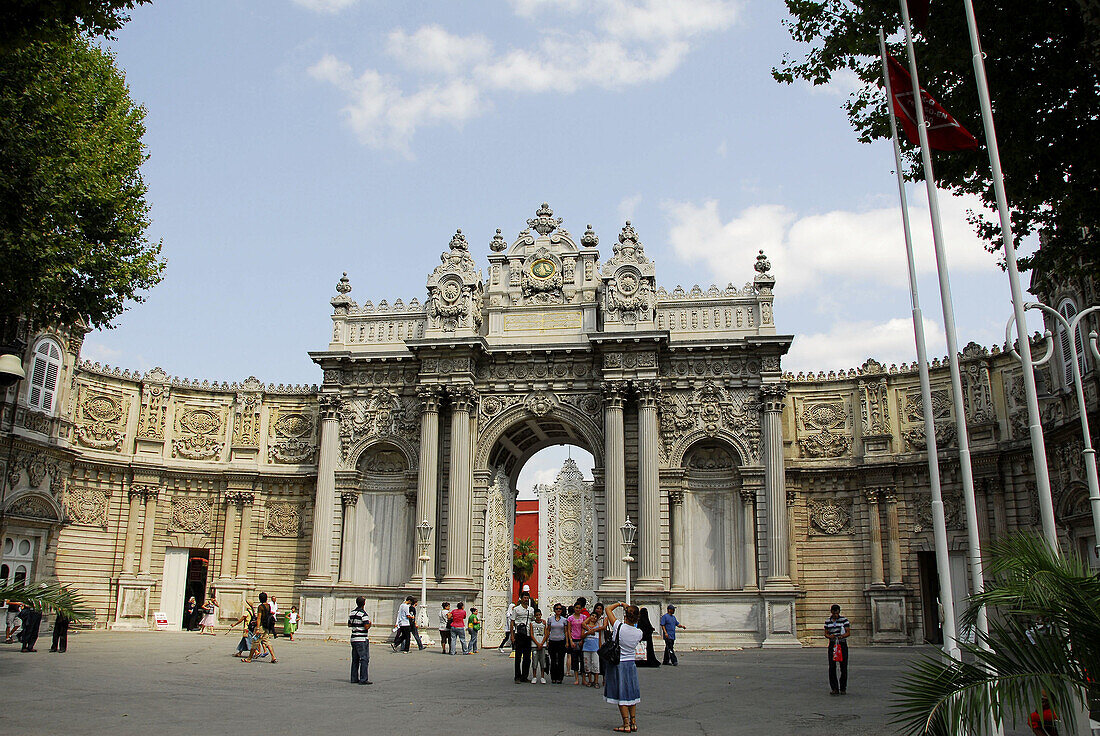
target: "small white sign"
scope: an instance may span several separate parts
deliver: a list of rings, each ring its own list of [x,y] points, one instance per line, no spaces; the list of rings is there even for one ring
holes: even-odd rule
[[[169,627],[169,622],[165,612],[155,612],[154,614],[155,626],[156,630],[167,630]]]

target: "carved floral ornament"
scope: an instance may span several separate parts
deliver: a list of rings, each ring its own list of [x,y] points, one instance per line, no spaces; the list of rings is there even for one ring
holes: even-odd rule
[[[84,446],[93,449],[120,452],[122,449],[125,437],[124,425],[129,403],[120,396],[111,396],[106,394],[88,392],[83,395],[77,406],[77,419],[74,430],[77,441]]]
[[[799,434],[798,444],[803,454],[811,458],[826,458],[837,457],[849,453],[851,446],[851,439],[849,435],[848,406],[845,400],[840,397],[803,402],[798,416]]]
[[[811,500],[807,502],[812,534],[837,535],[843,533],[851,533],[851,507],[850,502],[840,502],[834,499],[825,500]]]
[[[761,456],[761,433],[759,409],[756,392],[747,388],[728,389],[713,381],[708,381],[691,391],[668,390],[661,393],[658,405],[659,415],[660,449],[665,459],[669,459],[677,442],[690,433],[700,431],[713,438],[724,433],[737,439],[743,453],[747,452],[746,462],[757,463]]]
[[[109,496],[107,492],[99,489],[80,487],[72,487],[64,494],[64,505],[68,519],[75,524],[101,527],[106,528],[108,524]]]
[[[357,446],[365,439],[373,437],[393,437],[409,442],[417,442],[419,435],[419,421],[417,401],[414,397],[401,396],[387,389],[376,389],[365,398],[359,397],[346,400],[340,411],[340,436],[342,460],[347,464],[352,449]]]
[[[299,537],[301,532],[302,508],[300,504],[290,502],[277,501],[266,504],[266,519],[264,529],[264,536],[271,537]]]
[[[172,529],[177,531],[210,533],[212,507],[209,501],[205,499],[186,497],[173,497],[171,504],[170,524]]]
[[[220,455],[224,446],[222,432],[224,424],[224,407],[197,407],[184,406],[177,410],[176,419],[176,437],[173,441],[173,457],[181,457],[193,460],[213,460]]]
[[[428,297],[425,306],[431,328],[453,333],[460,328],[476,330],[480,326],[483,283],[481,274],[477,269],[476,264],[469,252],[468,243],[459,229],[451,239],[449,250],[441,255],[441,264],[434,269],[427,282]]]
[[[931,390],[932,415],[934,422],[936,442],[939,448],[950,447],[955,441],[957,436],[955,424],[952,418],[953,408],[949,388]],[[924,450],[927,445],[925,438],[924,421],[925,416],[920,389],[908,389],[904,395],[905,408],[903,416],[906,424],[910,426],[902,432],[908,450]]]

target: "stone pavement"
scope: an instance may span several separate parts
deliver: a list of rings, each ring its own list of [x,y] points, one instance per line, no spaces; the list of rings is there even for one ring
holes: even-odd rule
[[[387,734],[472,734],[477,736],[609,733],[619,722],[616,708],[604,702],[599,691],[582,687],[514,684],[512,660],[492,649],[475,656],[443,656],[437,648],[399,656],[384,645],[371,644],[371,687],[349,684],[350,646],[344,642],[310,640],[274,642],[279,662],[243,664],[231,656],[240,637],[189,633],[72,633],[67,654],[48,654],[49,638],[42,637],[36,654],[20,654],[17,645],[0,645],[0,731],[7,734],[155,734],[162,736],[209,734]],[[890,690],[906,664],[931,648],[853,648],[848,694],[842,698],[828,695],[825,649],[712,652],[682,652],[679,668],[639,669],[642,695],[639,716],[640,733],[685,734],[801,734],[851,736],[891,733],[887,709]]]

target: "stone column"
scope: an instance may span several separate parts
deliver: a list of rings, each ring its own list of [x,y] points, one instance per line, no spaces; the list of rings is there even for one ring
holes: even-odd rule
[[[357,511],[357,506],[360,494],[354,491],[345,491],[340,494],[344,512],[341,557],[339,577],[340,582],[354,582],[355,551],[356,547]]]
[[[757,589],[758,585],[756,552],[755,525],[756,509],[755,511],[756,493],[755,488],[744,488],[739,492],[742,506],[742,539],[743,549],[742,554],[743,572],[743,589]]]
[[[657,405],[659,392],[659,383],[656,379],[636,382],[639,411],[639,473],[638,477],[639,499],[639,586],[659,586],[661,581],[660,566],[660,491],[658,465],[658,441]]]
[[[451,460],[450,464],[446,580],[461,584],[472,583],[470,568],[471,505],[472,497],[470,412],[477,396],[471,387],[457,386],[450,389],[452,417],[451,426]]]
[[[885,586],[882,553],[882,537],[879,504],[880,489],[869,489],[865,491],[868,503],[868,512],[870,532],[870,546],[871,586]]]
[[[621,382],[610,382],[603,385],[604,396],[605,470],[606,505],[605,554],[607,572],[604,583],[608,581],[620,581],[625,579],[625,568],[622,559],[620,528],[626,519],[625,459],[623,412],[625,385]]]
[[[787,525],[788,531],[788,551],[789,573],[792,581],[798,581],[798,576],[797,545],[795,531],[795,507],[797,494],[795,490],[787,489],[786,494]]]
[[[315,500],[309,573],[308,577],[317,580],[331,580],[333,520],[335,509],[335,471],[339,456],[339,411],[342,399],[337,395],[323,395],[319,397],[321,410],[320,449]]]
[[[669,516],[671,535],[670,588],[684,588],[684,538],[683,507],[684,491],[678,489],[669,491]]]
[[[247,569],[250,552],[250,545],[251,525],[254,497],[254,493],[239,493],[238,497],[241,507],[240,526],[236,565],[236,579],[242,579],[247,578]]]
[[[140,487],[131,487],[128,494],[128,514],[124,546],[123,573],[133,574],[135,570],[139,516],[139,508],[143,502],[144,489]]]
[[[437,515],[439,443],[439,410],[440,392],[438,386],[424,386],[418,391],[422,404],[420,439],[420,452],[418,471],[415,524],[419,524],[423,519],[429,521],[433,528],[428,548],[430,559],[427,564],[427,578],[431,579],[435,578],[435,541],[438,529]],[[419,568],[414,575],[419,576]]]
[[[158,490],[152,487],[147,487],[144,492],[144,525],[142,537],[141,552],[139,567],[139,574],[146,575],[150,574],[153,541],[155,533],[155,526],[157,506]]]
[[[889,489],[884,494],[887,522],[888,569],[889,574],[888,581],[891,586],[902,584],[902,565],[900,539],[900,530],[896,489]]]
[[[236,494],[227,494],[225,498],[226,504],[226,511],[223,531],[219,578],[227,579],[231,577],[234,571],[233,564],[235,532],[237,517],[237,501]]]
[[[782,414],[787,388],[784,384],[766,384],[760,387],[760,399],[763,411],[763,434],[765,462],[765,489],[768,518],[767,534],[769,571],[766,586],[787,586],[790,582],[788,534],[783,449]]]

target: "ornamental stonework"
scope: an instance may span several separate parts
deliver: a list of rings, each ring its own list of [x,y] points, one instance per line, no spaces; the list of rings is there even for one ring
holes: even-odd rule
[[[234,447],[258,447],[260,439],[260,417],[262,396],[259,392],[237,392],[234,410],[232,439]],[[249,377],[244,384],[246,388],[258,387],[261,383],[254,377]]]
[[[277,464],[307,464],[313,462],[317,452],[317,448],[312,439],[315,422],[314,416],[301,411],[282,409],[272,409],[269,430],[268,456],[271,462]]]
[[[271,537],[297,537],[301,535],[302,521],[302,505],[297,503],[278,501],[267,503],[264,536]]]
[[[163,375],[165,382],[168,376],[158,369],[154,369],[146,378],[146,383],[142,385],[141,404],[137,433],[138,438],[152,440],[163,440],[164,436],[170,388],[166,383],[150,383],[150,378],[156,379]]]
[[[115,395],[84,389],[77,403],[74,427],[74,434],[78,443],[87,448],[113,452],[122,452],[125,437],[125,423],[129,408],[129,401],[119,395]]]
[[[209,500],[191,497],[174,497],[171,502],[170,525],[171,529],[175,531],[209,533],[211,526],[212,506]]]
[[[220,456],[224,447],[224,407],[194,407],[186,405],[177,409],[175,428],[176,436],[173,440],[173,456],[193,460],[214,460]]]
[[[109,496],[104,490],[82,487],[72,487],[63,494],[63,503],[68,520],[74,524],[106,528],[108,524]]]
[[[903,393],[903,408],[902,412],[903,424],[902,435],[908,451],[923,451],[927,445],[925,437],[924,421],[925,417],[923,403],[919,388],[910,388]],[[952,414],[953,410],[949,388],[934,388],[931,392],[932,414],[934,422],[936,442],[938,448],[950,447],[956,442],[957,434]]]
[[[825,535],[832,536],[852,533],[851,520],[851,503],[847,501],[840,501],[833,499],[825,500],[811,500],[806,503],[809,513],[811,535]]]
[[[841,395],[829,396],[823,395],[796,399],[796,419],[798,431],[798,445],[803,456],[813,459],[835,458],[849,454],[851,450],[851,410],[848,400]]]
[[[751,456],[745,460],[752,463],[758,462],[761,455],[759,407],[754,390],[746,388],[727,389],[716,382],[708,380],[693,391],[663,391],[659,400],[659,415],[660,447],[666,460],[676,441],[687,433],[700,430],[712,438],[722,432],[726,432],[739,439]]]
[[[399,395],[388,389],[376,389],[367,396],[345,399],[340,414],[340,436],[342,461],[348,463],[351,451],[364,439],[374,437],[395,437],[411,443],[418,442],[420,428],[418,401],[415,396]]]

